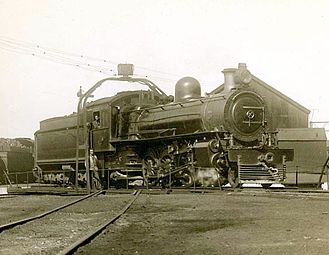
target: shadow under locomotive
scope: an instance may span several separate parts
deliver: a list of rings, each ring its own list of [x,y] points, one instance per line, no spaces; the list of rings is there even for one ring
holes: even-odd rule
[[[275,130],[268,130],[268,124],[266,100],[248,87],[252,77],[245,64],[239,64],[239,68],[223,69],[225,79],[224,90],[219,93],[201,96],[201,87],[198,81],[191,77],[182,78],[177,83],[175,89],[175,98],[168,96],[152,82],[144,78],[133,77],[133,65],[118,65],[119,76],[101,80],[85,93],[81,94],[77,113],[67,116],[52,118],[40,122],[40,129],[35,134],[35,168],[43,181],[71,182],[76,185],[93,185],[95,179],[104,186],[126,187],[131,185],[160,186],[172,185],[189,187],[193,185],[212,186],[220,186],[230,183],[234,188],[243,183],[259,183],[265,186],[285,181],[286,162],[293,160],[293,150],[278,148]],[[121,92],[113,96],[87,102],[94,91],[108,81],[136,82],[148,86],[149,90],[127,91]],[[94,152],[97,159],[94,163],[91,157]]]

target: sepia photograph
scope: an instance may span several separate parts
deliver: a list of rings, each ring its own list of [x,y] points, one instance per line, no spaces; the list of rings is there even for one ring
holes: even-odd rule
[[[282,0],[120,0],[0,0],[0,255],[69,254],[165,255],[180,254],[230,255],[247,254],[296,254],[300,255],[327,254],[329,249],[329,99],[328,75],[329,71],[329,2],[325,0],[312,1]]]

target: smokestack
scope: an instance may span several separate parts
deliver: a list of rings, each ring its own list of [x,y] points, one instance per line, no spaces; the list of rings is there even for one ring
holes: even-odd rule
[[[233,68],[227,68],[229,69],[225,69],[221,72],[224,74],[224,92],[229,92],[234,89],[236,89],[236,85],[234,76],[237,69]]]

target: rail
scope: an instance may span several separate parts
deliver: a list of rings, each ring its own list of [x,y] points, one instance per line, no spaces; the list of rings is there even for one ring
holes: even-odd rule
[[[134,196],[122,210],[115,216],[108,221],[103,224],[93,231],[84,236],[73,244],[64,250],[59,253],[59,255],[65,255],[72,254],[79,248],[90,242],[90,241],[96,237],[108,226],[112,224],[122,216],[131,206],[140,194],[140,191],[135,191],[133,195],[135,195]]]
[[[94,196],[98,195],[104,191],[102,189],[101,191],[95,192],[74,201],[58,207],[54,209],[47,211],[38,215],[26,218],[13,222],[6,224],[0,226],[0,233],[5,230],[12,228],[16,226],[21,225],[34,220],[39,219],[46,216],[58,211],[62,209],[70,206],[77,203]]]
[[[33,254],[37,253],[56,254],[70,254],[80,247],[86,244],[101,233],[108,225],[112,224],[120,218],[127,211],[137,198],[141,191],[134,191],[133,193],[116,196],[104,196],[78,203],[76,208],[75,206],[66,208],[41,219],[37,219],[26,224],[23,222],[14,222],[17,227],[5,225],[0,233],[2,238],[3,251],[7,254],[18,254],[22,252],[22,246],[26,252]],[[29,238],[21,240],[20,232],[28,233]],[[15,208],[13,208],[13,215],[15,215]],[[103,191],[94,194],[98,194]]]

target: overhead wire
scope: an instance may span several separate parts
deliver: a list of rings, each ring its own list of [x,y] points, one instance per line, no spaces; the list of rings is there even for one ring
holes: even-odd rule
[[[93,57],[88,55],[72,53],[48,47],[45,47],[35,43],[25,42],[2,36],[0,36],[0,49],[19,54],[31,55],[39,58],[61,64],[73,66],[81,69],[89,71],[96,72],[106,75],[116,75],[116,66],[122,62],[115,61],[110,59]],[[137,65],[133,64],[136,70],[135,75],[142,77],[153,79],[164,82],[176,83],[178,79],[183,76],[161,71],[150,68]],[[148,72],[148,75],[142,74],[143,70]],[[205,83],[209,83],[208,81],[200,80],[200,82]]]
[[[0,36],[0,49],[1,49],[17,53],[30,55],[52,61],[57,63],[69,65],[88,70],[113,75],[114,73],[115,66],[121,62],[113,61],[108,59],[92,57],[87,55],[71,53],[60,50],[55,49],[48,47],[44,47],[37,44],[15,40],[7,37]],[[155,73],[163,74],[167,76],[175,77],[179,77],[179,75],[168,73],[145,67],[139,66],[135,66],[136,69],[146,70]],[[143,77],[150,77],[158,79],[164,81],[173,81],[175,80],[163,77],[149,75],[140,75]],[[110,69],[109,66],[104,66],[104,64],[109,64],[114,66]],[[97,62],[97,64],[93,63],[85,62],[86,60],[89,61]]]
[[[93,57],[86,55],[81,54],[71,53],[64,51],[48,47],[44,47],[39,45],[40,44],[35,44],[19,41],[7,38],[0,36],[0,40],[6,41],[6,42],[22,46],[23,47],[30,45],[30,47],[35,48],[42,50],[54,52],[55,53],[64,55],[77,58],[89,59],[89,60],[102,62],[106,63],[110,63],[116,65],[120,63],[112,61],[111,60]]]
[[[91,71],[95,71],[107,74],[113,75],[114,73],[113,68],[109,68],[108,66],[98,65],[87,63],[79,59],[73,58],[68,55],[65,55],[61,53],[53,52],[44,48],[38,46],[27,44],[23,44],[15,42],[8,40],[4,40],[0,38],[0,49],[13,52],[15,53],[31,55],[37,57],[58,63],[63,64],[74,66]]]
[[[38,48],[56,52],[56,53],[63,54],[74,57],[86,59],[88,60],[101,62],[106,63],[110,63],[114,65],[117,65],[121,63],[121,62],[109,60],[110,59],[98,58],[82,54],[79,54],[71,53],[55,49],[47,47],[43,47],[39,45],[37,45]],[[165,72],[149,68],[137,65],[135,65],[136,68],[157,73],[173,76],[180,77],[178,74],[174,74],[167,72]]]

